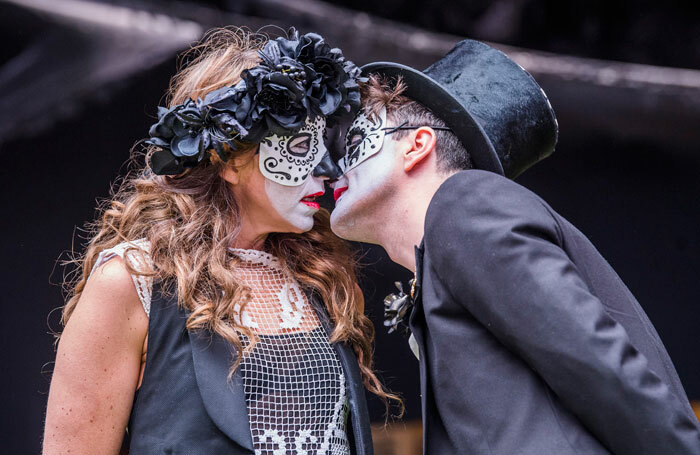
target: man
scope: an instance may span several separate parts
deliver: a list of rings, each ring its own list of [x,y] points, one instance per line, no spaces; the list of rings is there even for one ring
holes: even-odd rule
[[[423,72],[393,63],[374,63],[363,68],[370,79],[363,90],[364,113],[360,113],[346,134],[347,153],[339,163],[346,173],[335,184],[336,206],[331,216],[332,229],[343,238],[382,245],[393,260],[416,273],[409,325],[419,350],[424,432],[424,454],[550,455],[581,454],[700,454],[700,431],[674,367],[653,326],[630,292],[585,236],[537,196],[510,179],[553,151],[557,133],[556,119],[546,97],[530,75],[503,54],[482,43],[468,40],[459,43],[448,55]]]

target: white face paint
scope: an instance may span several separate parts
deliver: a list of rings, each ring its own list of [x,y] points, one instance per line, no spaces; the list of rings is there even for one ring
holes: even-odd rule
[[[352,125],[348,131],[346,146],[346,155],[343,160],[347,165],[345,174],[333,184],[336,206],[331,214],[331,229],[339,236],[350,240],[361,241],[372,241],[374,237],[371,231],[381,217],[381,204],[387,200],[387,195],[391,192],[392,178],[396,164],[394,141],[381,130],[386,124],[385,112],[381,118],[371,122],[366,117],[352,124],[357,127],[361,121],[364,128],[354,130]],[[377,138],[381,138],[381,142],[377,142]]]
[[[338,163],[343,172],[346,173],[364,161],[380,151],[384,141],[386,124],[386,111],[383,107],[377,116],[369,117],[361,110],[356,117],[346,133],[345,144],[346,153],[342,159]]]
[[[321,178],[315,177],[310,177],[305,180],[303,184],[296,186],[286,186],[265,178],[265,191],[272,206],[284,220],[302,232],[309,231],[314,226],[314,221],[313,217],[320,207],[318,203],[314,201],[303,201],[304,198],[314,198],[323,195],[325,191],[324,182]]]
[[[259,147],[260,158],[259,165],[261,173],[269,180],[285,186],[299,186],[305,183],[313,170],[319,163],[327,151],[324,140],[324,134],[326,126],[326,118],[318,115],[315,119],[307,118],[306,123],[298,132],[292,135],[279,136],[274,134],[264,138]]]

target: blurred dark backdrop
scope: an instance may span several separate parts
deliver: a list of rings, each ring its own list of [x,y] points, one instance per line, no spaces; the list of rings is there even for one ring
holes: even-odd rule
[[[64,270],[56,265],[66,251],[82,246],[79,227],[93,217],[96,198],[106,197],[111,183],[120,175],[133,142],[145,136],[176,64],[175,54],[210,26],[230,24],[256,28],[268,23],[320,32],[358,63],[390,58],[420,68],[439,58],[461,36],[507,44],[545,88],[560,119],[561,136],[556,154],[519,177],[519,182],[538,193],[589,236],[641,302],[665,342],[691,399],[700,400],[700,312],[698,304],[700,261],[700,73],[657,66],[700,69],[700,20],[690,6],[673,2],[566,2],[530,0],[452,2],[441,0],[426,2],[390,0],[372,3],[344,0],[332,5],[318,1],[284,0],[185,2],[130,1],[105,3],[71,0],[47,2],[17,0],[0,2],[0,155],[2,262],[2,348],[5,371],[1,374],[0,453],[21,454],[38,453],[54,352],[51,330],[60,330],[58,309],[63,303],[60,286]],[[381,323],[381,299],[392,290],[394,280],[410,278],[405,270],[391,263],[380,248],[358,245],[367,266],[362,276],[368,311],[377,325],[376,364],[388,385],[406,397],[407,419],[419,418],[417,364],[400,335],[386,335]],[[382,420],[382,405],[371,401],[373,419]],[[615,60],[656,66],[628,66],[601,60]]]

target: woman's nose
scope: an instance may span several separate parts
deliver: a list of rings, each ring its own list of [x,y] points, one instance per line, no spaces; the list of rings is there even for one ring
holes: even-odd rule
[[[335,180],[342,176],[342,171],[339,166],[335,163],[331,157],[329,152],[327,150],[323,157],[317,166],[316,166],[311,174],[315,177],[327,178],[329,180]]]

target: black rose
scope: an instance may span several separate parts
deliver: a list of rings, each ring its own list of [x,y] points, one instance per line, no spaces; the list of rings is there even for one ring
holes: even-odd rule
[[[177,157],[194,157],[200,154],[201,148],[209,143],[210,137],[205,131],[205,114],[193,100],[189,99],[184,103],[173,107],[169,109],[160,107],[158,114],[158,122],[153,125],[149,132],[151,139],[146,142],[169,150]]]
[[[152,164],[157,163],[159,170],[154,168],[154,172],[171,174],[182,172],[185,168],[194,166],[204,158],[209,150],[214,149],[222,158],[226,160],[221,144],[229,143],[231,139],[244,135],[248,132],[237,120],[234,114],[224,109],[211,108],[208,104],[218,102],[223,103],[226,98],[233,95],[228,88],[210,92],[204,101],[195,101],[188,99],[183,104],[168,108],[159,107],[158,122],[153,125],[149,132],[151,138],[145,142],[165,150],[170,154],[158,153],[153,155]]]
[[[270,71],[266,68],[261,66],[248,70],[244,76],[248,86],[255,84],[255,94],[252,100],[250,119],[251,124],[262,122],[270,133],[283,135],[302,128],[308,114],[308,103],[303,85],[295,78],[287,73],[279,71]]]

